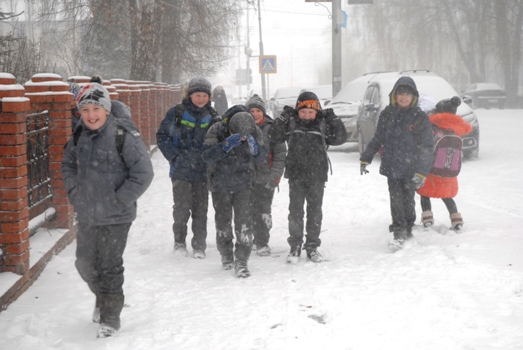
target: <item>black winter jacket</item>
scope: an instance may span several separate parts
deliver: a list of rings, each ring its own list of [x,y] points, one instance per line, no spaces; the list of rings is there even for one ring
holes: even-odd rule
[[[65,149],[61,166],[62,175],[70,203],[74,206],[78,221],[90,225],[95,226],[119,224],[132,222],[136,217],[137,200],[147,189],[151,183],[154,175],[151,161],[145,146],[131,118],[128,108],[122,103],[118,101],[112,101],[111,113],[106,122],[100,129],[93,131],[88,128],[80,121],[74,133],[79,133],[76,145],[72,136]],[[127,130],[121,156],[118,153],[116,145],[116,123],[115,116],[118,116],[118,123]]]
[[[255,156],[251,155],[247,142],[242,142],[242,144],[233,148],[227,153],[222,148],[223,141],[230,135],[226,118],[225,122],[218,122],[212,125],[206,136],[202,156],[203,160],[208,164],[208,187],[211,192],[219,192],[234,193],[242,191],[251,187],[255,174],[255,166],[259,166],[267,163],[268,156],[268,152],[263,140],[263,136],[260,129],[257,125],[255,131],[252,135],[258,143],[259,153]]]
[[[431,169],[434,140],[431,125],[427,116],[415,103],[416,99],[414,99],[411,107],[406,109],[399,108],[394,97],[396,88],[400,85],[410,85],[416,92],[416,86],[410,77],[402,77],[395,85],[390,95],[390,103],[380,114],[375,135],[360,157],[360,161],[371,163],[374,156],[383,145],[380,169],[380,174],[392,179],[411,179],[416,173],[426,176]]]
[[[285,177],[291,180],[308,181],[327,181],[328,177],[329,162],[325,145],[340,145],[346,142],[347,136],[346,130],[341,120],[333,113],[332,109],[328,109],[319,111],[315,119],[307,123],[298,118],[298,113],[293,107],[285,106],[282,116],[276,119],[269,133],[269,138],[272,143],[281,143],[287,141],[288,149],[285,166]],[[324,139],[320,128],[323,122],[325,126]],[[293,124],[295,130],[291,130]]]

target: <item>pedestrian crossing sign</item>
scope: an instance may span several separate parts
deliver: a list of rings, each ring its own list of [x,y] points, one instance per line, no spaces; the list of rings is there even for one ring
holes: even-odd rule
[[[264,56],[259,56],[259,70],[260,74],[273,74],[277,73],[277,60],[275,55],[262,55]]]

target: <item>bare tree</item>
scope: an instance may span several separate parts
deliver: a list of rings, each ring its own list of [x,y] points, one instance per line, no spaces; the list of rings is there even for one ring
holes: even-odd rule
[[[500,60],[502,64],[508,101],[508,105],[514,106],[517,101],[517,95],[519,84],[519,79],[521,68],[521,60],[523,20],[523,1],[519,0],[494,2],[496,28],[496,44]]]

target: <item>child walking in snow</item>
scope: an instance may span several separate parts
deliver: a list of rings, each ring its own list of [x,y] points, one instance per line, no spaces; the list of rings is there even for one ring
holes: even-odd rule
[[[81,119],[65,149],[61,166],[62,175],[70,203],[75,207],[78,223],[76,258],[75,265],[80,275],[95,295],[96,299],[93,321],[100,323],[97,337],[108,337],[114,335],[120,327],[120,316],[124,303],[123,285],[124,279],[123,255],[129,230],[136,217],[137,207],[137,200],[147,189],[153,180],[153,168],[145,145],[141,139],[138,131],[131,118],[129,108],[119,101],[111,101],[107,90],[99,83],[88,83],[78,95],[78,105],[81,115]]]
[[[247,107],[238,105],[232,107],[223,114],[221,122],[217,122],[211,126],[205,138],[202,157],[208,166],[208,183],[212,196],[215,218],[217,247],[221,255],[222,266],[225,271],[234,268],[237,277],[244,278],[251,276],[247,264],[251,252],[252,240],[252,224],[250,206],[251,191],[254,175],[254,167],[267,163],[267,153],[260,128],[256,126],[253,117],[248,111]],[[236,242],[233,246],[232,220],[234,215],[234,230],[236,238]]]
[[[422,219],[423,225],[426,227],[433,225],[434,221],[430,198],[441,198],[449,211],[451,223],[451,229],[458,231],[463,227],[463,220],[461,215],[458,211],[454,198],[458,192],[458,184],[457,175],[448,177],[439,172],[440,176],[433,174],[438,170],[433,168],[428,175],[423,187],[419,188],[416,192],[421,195]],[[436,104],[435,113],[429,117],[430,121],[433,126],[433,131],[436,136],[439,133],[451,133],[461,137],[472,131],[472,126],[461,117],[456,114],[457,109],[461,102],[460,98],[456,96],[452,98],[440,101]],[[461,152],[461,149],[456,149],[455,152]],[[435,162],[438,157],[435,153]],[[461,153],[455,156],[461,157]],[[449,168],[452,165],[448,164]]]
[[[298,97],[295,108],[285,106],[283,112],[275,121],[269,133],[270,142],[278,144],[287,141],[288,147],[284,177],[289,179],[289,238],[290,252],[287,258],[287,263],[297,263],[301,254],[304,234],[304,205],[307,201],[306,211],[307,215],[305,249],[310,260],[317,263],[324,261],[324,259],[317,249],[321,244],[320,235],[322,223],[322,206],[325,184],[328,177],[329,161],[327,153],[327,145],[339,145],[344,143],[347,138],[346,130],[341,120],[333,113],[332,109],[322,110],[317,96],[311,92],[302,92]]]
[[[211,83],[203,77],[195,77],[190,80],[184,94],[182,102],[168,110],[156,134],[158,146],[164,156],[170,163],[170,176],[172,184],[173,207],[172,216],[173,214],[174,253],[183,256],[188,256],[186,239],[188,234],[188,222],[192,217],[192,227],[193,236],[190,243],[193,250],[193,259],[204,259],[206,255],[208,196],[206,169],[206,165],[201,158],[205,136],[212,118],[216,116],[216,112],[211,105]]]
[[[366,168],[372,161],[375,154],[383,147],[380,169],[380,174],[387,177],[389,191],[392,220],[389,231],[393,232],[394,238],[388,245],[392,250],[401,249],[407,239],[412,238],[412,228],[416,219],[415,204],[415,190],[423,186],[423,184],[432,164],[432,157],[434,142],[430,123],[427,116],[417,105],[419,95],[414,81],[411,77],[403,76],[398,79],[389,95],[390,103],[380,114],[375,135],[369,143],[360,158],[360,175],[368,173]]]
[[[248,100],[246,104],[254,118],[255,122],[260,128],[263,134],[263,139],[266,146],[269,146],[269,154],[268,163],[256,167],[256,175],[253,184],[251,195],[251,208],[252,212],[254,244],[257,254],[261,256],[268,256],[272,253],[269,246],[270,232],[272,225],[272,220],[271,209],[274,193],[284,170],[286,153],[286,147],[285,143],[274,144],[269,142],[269,132],[273,124],[273,119],[267,115],[264,101],[256,94]]]

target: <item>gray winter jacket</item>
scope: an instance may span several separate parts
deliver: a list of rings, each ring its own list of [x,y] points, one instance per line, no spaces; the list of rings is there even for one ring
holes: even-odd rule
[[[65,149],[61,166],[62,175],[70,203],[74,206],[79,222],[95,226],[119,224],[132,222],[136,217],[137,200],[147,189],[151,183],[154,175],[152,164],[145,146],[131,118],[129,109],[122,103],[118,101],[112,101],[111,113],[106,122],[100,129],[93,131],[88,128],[80,121],[78,126]],[[116,121],[127,130],[121,156],[118,153],[116,143]]]
[[[262,165],[256,166],[256,175],[253,183],[264,185],[270,182],[271,183],[277,184],[282,176],[284,171],[287,148],[284,142],[276,144],[269,141],[269,132],[273,123],[273,119],[266,115],[265,114],[263,123],[259,126],[263,134],[264,145],[269,148],[268,163]]]

